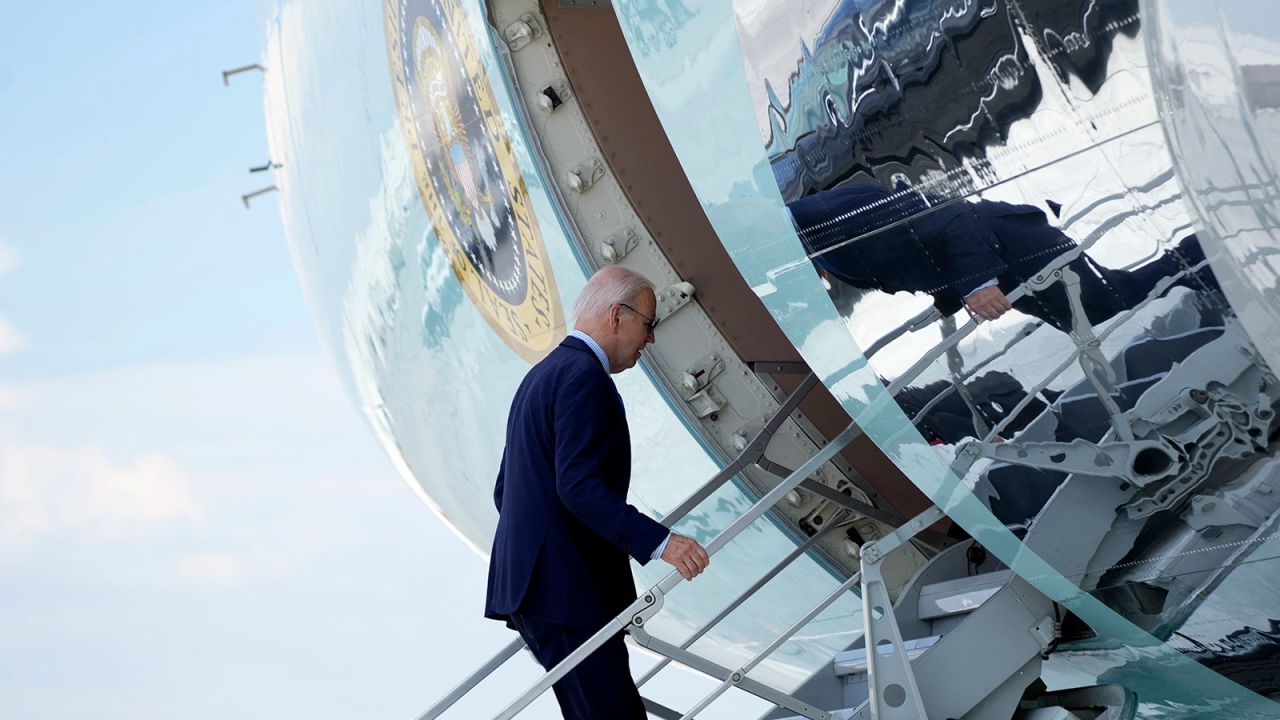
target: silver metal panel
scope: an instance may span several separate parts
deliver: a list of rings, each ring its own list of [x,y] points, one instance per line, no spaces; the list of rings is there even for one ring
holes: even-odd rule
[[[917,607],[918,618],[922,620],[930,620],[975,610],[1012,580],[1013,572],[1008,570],[998,572],[961,578],[929,585],[921,589]]]
[[[835,657],[833,665],[835,674],[841,677],[858,674],[865,674],[867,667],[867,648],[859,648],[840,653]],[[933,636],[932,637],[904,640],[903,644],[907,651],[910,658],[914,660],[939,641],[941,637]],[[884,648],[880,648],[881,655],[887,655],[892,650]]]

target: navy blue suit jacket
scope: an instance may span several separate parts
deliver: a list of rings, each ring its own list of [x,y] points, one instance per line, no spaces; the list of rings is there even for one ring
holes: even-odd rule
[[[1033,206],[982,200],[954,202],[931,210],[917,194],[908,192],[890,200],[890,193],[878,185],[858,184],[822,191],[788,204],[808,253],[825,252],[814,259],[817,264],[851,286],[891,293],[902,291],[923,292],[932,295],[936,305],[945,315],[959,311],[967,294],[985,281],[996,278],[1012,281],[1000,285],[1013,285],[1076,244],[1048,223],[1042,211]]]
[[[878,185],[862,184],[841,187],[808,196],[788,204],[804,245],[819,266],[853,287],[889,292],[908,291],[929,293],[940,312],[951,315],[962,307],[964,297],[987,280],[996,279],[1003,293],[1010,293],[1056,257],[1076,247],[1076,243],[1052,224],[1038,207],[985,200],[953,202],[929,209],[916,194],[908,192],[894,198]],[[1131,270],[1102,267],[1084,252],[1068,264],[1081,281],[1081,297],[1088,319],[1096,324],[1145,300],[1159,281],[1205,259],[1197,238],[1191,234],[1156,260]],[[1072,326],[1070,303],[1061,284],[1015,300],[1014,307],[1067,332]],[[1178,282],[1194,289],[1217,289],[1217,283],[1208,270]]]
[[[509,413],[504,454],[494,492],[499,520],[492,548],[485,613],[488,618],[507,619],[514,613],[571,626],[598,628],[637,599],[628,554],[644,565],[670,531],[626,502],[631,466],[630,441],[623,403],[609,374],[585,343],[570,336],[527,374],[516,394]]]

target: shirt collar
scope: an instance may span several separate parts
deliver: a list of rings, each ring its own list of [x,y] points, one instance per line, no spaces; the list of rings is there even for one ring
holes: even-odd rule
[[[610,373],[611,370],[609,361],[603,349],[594,339],[584,332],[574,329],[567,334],[584,342],[595,355],[603,367],[606,373]]]

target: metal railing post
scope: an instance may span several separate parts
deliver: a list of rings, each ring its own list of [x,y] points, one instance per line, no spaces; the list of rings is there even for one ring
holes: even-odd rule
[[[523,639],[517,638],[511,642],[495,655],[474,671],[456,686],[444,697],[420,716],[418,720],[433,720],[463,697],[481,681],[509,659],[525,646]]]
[[[732,678],[737,672],[696,654],[648,635],[639,629],[633,629],[631,634],[645,636],[644,645],[689,668],[715,679],[723,681]],[[777,706],[815,720],[829,720],[829,714],[819,708],[776,689],[747,677],[741,677],[734,683],[742,690]],[[674,718],[680,718],[681,714],[677,713]]]
[[[864,631],[863,641],[867,654],[869,700],[873,718],[880,720],[918,720],[927,717],[896,619],[888,589],[881,570],[883,561],[889,554],[934,523],[945,516],[940,508],[933,505],[887,536],[863,548],[861,559],[862,598]],[[892,652],[882,654],[882,645],[886,641],[892,648]]]
[[[739,669],[732,674],[684,715],[680,720],[689,720],[708,706],[730,688],[741,683],[747,679],[747,674],[766,657],[773,652],[860,581],[861,573],[855,573],[807,613]],[[815,711],[807,717],[825,720],[831,716],[824,711]]]
[[[706,622],[683,642],[678,646],[678,650],[686,650],[770,581],[811,548],[826,534],[833,528],[841,525],[844,521],[844,511],[800,545],[795,548],[748,588],[741,593],[715,616]],[[664,651],[664,657],[635,682],[637,687],[641,687],[669,664],[674,659]],[[647,639],[634,638],[637,643],[645,647],[649,647]]]

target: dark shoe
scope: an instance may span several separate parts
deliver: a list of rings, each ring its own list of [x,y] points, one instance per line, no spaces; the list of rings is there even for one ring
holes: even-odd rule
[[[1197,265],[1207,259],[1196,234],[1191,234],[1181,240],[1172,252],[1178,256],[1179,261],[1189,267]],[[1210,266],[1206,264],[1203,268],[1191,273],[1189,277],[1184,278],[1177,283],[1193,290],[1215,292],[1220,292],[1221,288]]]

